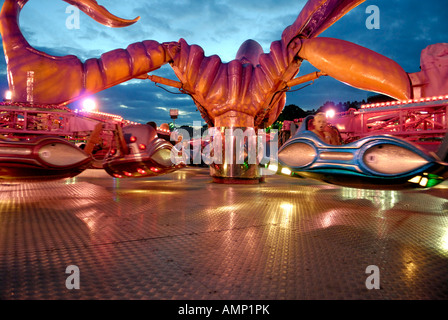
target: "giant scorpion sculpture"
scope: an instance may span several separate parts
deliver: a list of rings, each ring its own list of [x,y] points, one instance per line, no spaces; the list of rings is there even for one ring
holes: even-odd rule
[[[148,79],[177,87],[184,93],[190,95],[204,119],[210,127],[225,128],[264,128],[275,122],[286,102],[286,93],[292,86],[315,79],[322,75],[330,76],[349,85],[365,90],[378,92],[399,99],[409,99],[412,95],[412,86],[408,75],[396,62],[373,51],[343,40],[317,36],[365,0],[308,0],[295,21],[283,31],[280,40],[272,42],[269,53],[264,53],[260,45],[254,40],[248,40],[243,43],[232,61],[224,64],[218,55],[205,56],[201,46],[188,44],[186,40],[159,43],[151,40],[131,44],[125,49],[118,49],[105,53],[98,59],[88,59],[83,63],[75,56],[55,57],[39,51],[30,46],[22,34],[18,25],[20,11],[29,0],[5,0],[1,15],[1,31],[7,64],[8,79],[13,101],[32,103],[67,104],[84,97],[132,79]],[[63,0],[75,6],[100,23],[110,27],[124,27],[134,23],[139,19],[127,20],[114,16],[94,0]],[[165,64],[170,64],[179,81],[161,79],[149,74]],[[236,175],[217,165],[211,175],[221,178],[248,178],[241,171]],[[307,60],[320,71],[296,78],[303,60]],[[259,175],[255,173],[248,177],[258,179]]]

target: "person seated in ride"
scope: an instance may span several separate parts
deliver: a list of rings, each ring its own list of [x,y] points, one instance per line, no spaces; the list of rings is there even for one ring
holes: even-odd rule
[[[314,127],[311,131],[317,135],[322,141],[328,144],[336,145],[340,145],[341,144],[338,133],[337,133],[335,129],[329,126],[328,125],[326,117],[327,116],[323,113],[319,113],[314,116],[313,122],[312,122]]]

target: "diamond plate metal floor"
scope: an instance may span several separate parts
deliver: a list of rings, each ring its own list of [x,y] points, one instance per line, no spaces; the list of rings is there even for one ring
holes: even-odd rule
[[[310,180],[278,176],[268,177],[265,183],[257,185],[225,185],[212,183],[207,168],[187,168],[175,173],[150,179],[116,180],[100,170],[88,170],[76,178],[51,182],[29,183],[0,183],[0,300],[29,299],[166,299],[225,300],[362,299],[448,299],[448,183],[429,190],[395,192],[351,189],[333,186]],[[79,289],[67,289],[66,280],[70,276],[65,269],[72,264],[79,268]],[[371,265],[378,266],[380,289],[367,289],[366,280],[370,274],[365,271]]]

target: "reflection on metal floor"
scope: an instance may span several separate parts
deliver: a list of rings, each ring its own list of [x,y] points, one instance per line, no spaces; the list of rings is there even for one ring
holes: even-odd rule
[[[115,180],[100,170],[88,170],[76,178],[59,181],[21,184],[0,182],[0,299],[174,299],[255,300],[336,299],[448,299],[448,183],[429,190],[395,192],[352,189],[333,186],[310,180],[278,176],[268,177],[265,183],[257,185],[226,185],[212,183],[207,168],[187,168],[174,173],[149,179]],[[365,272],[371,265],[379,267],[380,289],[367,289],[366,280],[373,274]],[[65,269],[72,265],[78,266],[80,288],[69,290],[65,282],[71,274]]]

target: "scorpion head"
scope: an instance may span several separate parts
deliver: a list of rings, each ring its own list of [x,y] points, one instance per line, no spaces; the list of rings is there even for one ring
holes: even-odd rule
[[[263,50],[260,44],[257,42],[253,40],[249,39],[244,42],[240,47],[237,53],[236,58],[236,59],[241,61],[244,63],[249,63],[253,65],[253,66],[257,66],[259,63],[259,58],[262,53],[263,55]]]

